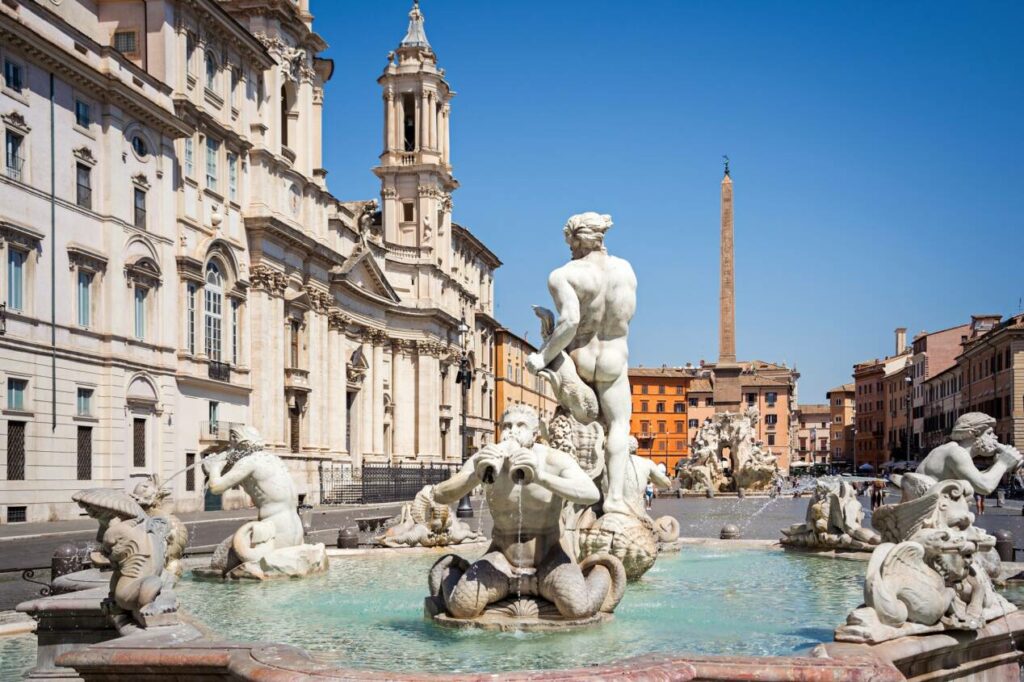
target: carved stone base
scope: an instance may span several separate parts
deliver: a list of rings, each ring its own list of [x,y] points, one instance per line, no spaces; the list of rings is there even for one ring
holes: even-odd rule
[[[475,629],[510,632],[520,631],[529,632],[562,631],[595,625],[608,622],[613,619],[613,614],[600,612],[586,618],[573,619],[562,616],[551,603],[543,599],[525,595],[521,598],[513,598],[504,600],[491,605],[478,618],[468,619],[454,618],[444,611],[443,606],[437,598],[427,597],[424,603],[424,615],[440,626],[456,629]]]
[[[199,578],[220,579],[242,579],[263,580],[279,578],[298,578],[321,573],[327,570],[329,564],[326,549],[323,543],[313,545],[307,544],[278,549],[258,560],[246,562],[233,568],[225,574],[216,568],[194,569],[193,574]]]
[[[613,513],[602,515],[591,527],[580,530],[580,547],[582,557],[603,553],[609,553],[621,560],[625,568],[627,579],[632,582],[640,579],[654,564],[658,553],[657,538],[653,530],[649,528],[637,517],[624,514]]]

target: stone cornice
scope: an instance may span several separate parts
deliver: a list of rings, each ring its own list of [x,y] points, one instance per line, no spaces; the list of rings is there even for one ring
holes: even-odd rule
[[[54,24],[100,58],[103,63],[115,63],[131,78],[137,90],[123,80],[120,74],[97,70],[77,55],[48,40],[24,23],[19,23],[7,14],[0,13],[0,42],[7,43],[28,55],[34,60],[98,99],[108,99],[151,127],[170,137],[175,138],[191,134],[192,130],[171,111],[162,107],[143,91],[148,86],[158,95],[169,96],[171,92],[169,87],[132,63],[111,47],[102,46],[38,3],[24,3],[19,6],[24,10],[40,12],[45,15],[44,20]]]
[[[330,265],[342,265],[346,259],[340,254],[326,245],[292,227],[274,216],[257,215],[245,217],[244,221],[246,230],[250,233],[250,237],[259,237],[265,235],[283,242],[288,245],[300,249],[309,255],[317,257]]]

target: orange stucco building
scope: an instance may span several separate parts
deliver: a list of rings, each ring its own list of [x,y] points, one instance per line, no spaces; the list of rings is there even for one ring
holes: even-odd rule
[[[694,376],[694,369],[666,367],[656,368],[637,367],[629,370],[632,399],[631,433],[639,442],[638,454],[665,466],[670,475],[679,459],[689,457],[689,442],[687,424],[687,395],[689,385]]]
[[[528,404],[536,409],[542,421],[546,422],[551,418],[557,405],[550,385],[538,376],[529,373],[525,365],[526,357],[537,349],[525,339],[515,334],[506,328],[502,327],[495,332],[495,356],[494,363],[495,385],[495,419],[499,424],[502,413],[512,404]],[[500,426],[496,426],[496,436],[500,436]]]

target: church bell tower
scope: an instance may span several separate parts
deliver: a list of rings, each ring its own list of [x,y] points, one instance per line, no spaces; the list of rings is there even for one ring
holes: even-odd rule
[[[381,179],[381,205],[384,239],[391,244],[406,248],[410,264],[419,263],[413,286],[414,296],[421,301],[429,300],[438,293],[433,291],[436,268],[448,272],[451,249],[451,192],[459,186],[451,171],[449,137],[450,100],[454,96],[425,34],[424,17],[416,1],[410,11],[407,33],[396,50],[388,55],[388,63],[378,82],[383,88],[383,150],[374,173]]]

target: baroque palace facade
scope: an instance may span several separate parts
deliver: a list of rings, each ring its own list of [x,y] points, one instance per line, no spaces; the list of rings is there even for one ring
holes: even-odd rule
[[[246,422],[260,430],[268,449],[286,458],[307,501],[317,502],[324,468],[357,476],[363,462],[459,461],[461,393],[454,380],[464,353],[475,377],[468,395],[468,448],[479,447],[494,430],[494,355],[493,280],[500,260],[467,229],[452,221],[449,119],[451,92],[423,30],[423,16],[414,5],[405,37],[380,76],[385,127],[379,166],[381,201],[340,202],[327,189],[321,154],[325,86],[335,64],[317,56],[327,45],[313,30],[307,0],[3,0],[0,4],[0,125],[6,143],[0,181],[0,302],[0,379],[5,386],[0,427],[0,523],[77,517],[70,494],[83,487],[130,485],[133,478],[157,475],[170,486],[178,511],[204,506],[202,474],[181,469],[198,461],[204,448],[226,440],[227,425]],[[245,503],[242,493],[232,492],[223,501],[230,506]]]

